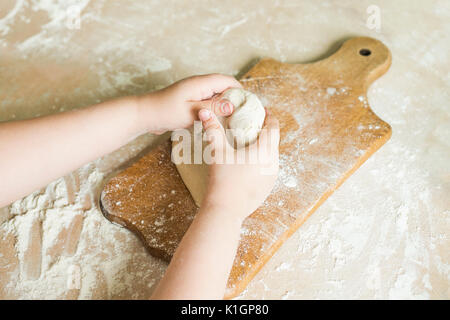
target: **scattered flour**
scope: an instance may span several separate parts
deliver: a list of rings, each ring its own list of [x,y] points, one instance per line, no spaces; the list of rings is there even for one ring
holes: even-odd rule
[[[450,269],[448,253],[449,207],[449,141],[448,84],[448,66],[441,65],[448,52],[440,21],[448,21],[448,13],[424,6],[423,10],[438,17],[421,32],[408,33],[411,26],[405,19],[417,20],[417,14],[409,11],[399,18],[388,2],[384,2],[385,21],[396,21],[389,30],[397,30],[396,34],[371,34],[387,43],[394,56],[392,69],[370,89],[369,99],[375,112],[393,126],[393,138],[366,163],[287,241],[238,298],[380,298],[449,298]],[[57,62],[84,61],[89,54],[95,57],[85,75],[97,75],[87,88],[76,88],[70,91],[73,101],[64,93],[40,91],[41,86],[34,86],[30,97],[39,101],[26,110],[19,108],[31,100],[0,92],[1,120],[27,117],[76,107],[118,95],[143,92],[164,86],[179,78],[196,73],[239,71],[244,63],[256,56],[271,56],[281,60],[298,61],[299,56],[308,58],[323,50],[323,43],[335,41],[335,34],[345,32],[348,26],[365,15],[365,7],[343,11],[348,22],[335,32],[336,25],[320,24],[319,33],[333,35],[318,43],[314,33],[299,36],[278,32],[287,28],[307,28],[317,23],[316,2],[305,1],[298,4],[281,4],[274,10],[271,2],[261,2],[259,10],[246,13],[218,3],[219,8],[193,8],[174,13],[166,6],[143,5],[128,1],[119,11],[107,1],[16,0],[8,12],[0,17],[0,47],[2,52],[37,65],[48,58]],[[166,264],[149,256],[131,233],[107,221],[97,208],[97,195],[104,176],[152,141],[148,136],[119,151],[92,163],[5,208],[0,209],[0,293],[1,298],[147,298],[164,271]],[[64,13],[67,7],[75,3],[80,4],[82,31],[65,29]],[[24,39],[11,41],[14,31],[36,23],[39,27]],[[325,91],[329,98],[347,94],[352,88],[337,85]],[[79,289],[68,290],[68,282],[78,271],[81,275]],[[335,16],[336,6],[324,3],[323,18]],[[206,18],[192,25],[196,9],[205,10]],[[288,178],[294,172],[282,172],[281,183],[297,188]],[[4,83],[9,93],[27,89]],[[158,11],[153,23],[140,18],[140,13],[149,16]],[[170,26],[171,19],[177,19],[185,30]],[[145,34],[132,27],[138,17]],[[355,32],[366,34],[371,32],[362,24]],[[226,37],[233,37],[233,46],[223,46]],[[166,43],[167,34],[177,40],[170,46]],[[273,30],[268,35],[261,23],[267,24]],[[199,32],[194,40],[186,35]],[[298,88],[306,94],[306,83]],[[35,20],[38,15],[44,16],[43,22]],[[84,28],[97,31],[87,35]],[[294,15],[293,5],[302,16]],[[155,77],[151,86],[144,84]],[[91,50],[88,55],[84,49],[87,45]],[[406,81],[397,81],[400,74]],[[243,235],[250,230],[243,227]]]
[[[336,92],[336,88],[330,87],[328,88],[327,89],[327,94],[331,96],[335,94]]]

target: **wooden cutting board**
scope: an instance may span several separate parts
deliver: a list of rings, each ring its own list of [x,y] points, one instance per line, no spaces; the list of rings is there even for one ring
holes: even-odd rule
[[[270,59],[263,59],[240,79],[244,88],[257,94],[263,102],[280,121],[281,138],[280,145],[280,173],[274,190],[261,207],[246,219],[242,227],[240,244],[229,279],[225,298],[231,298],[243,291],[249,282],[283,243],[363,162],[388,140],[391,134],[391,127],[375,115],[368,105],[366,92],[369,85],[388,70],[391,62],[390,52],[381,42],[371,38],[361,37],[347,40],[336,53],[326,59],[311,64],[286,64]],[[109,220],[116,222],[135,232],[141,239],[152,255],[169,261],[182,237],[198,210],[170,158],[171,143],[167,140],[156,148],[144,154],[122,171],[114,175],[106,182],[100,198],[101,209]]]

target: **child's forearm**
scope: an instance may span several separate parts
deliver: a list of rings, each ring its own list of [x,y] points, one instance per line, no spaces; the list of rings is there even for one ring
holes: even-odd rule
[[[161,133],[191,126],[196,117],[196,109],[207,108],[222,116],[231,115],[232,109],[221,109],[230,103],[212,99],[216,93],[221,92],[230,87],[240,87],[239,82],[232,77],[216,74],[211,75],[197,76],[180,81],[162,90],[139,97],[130,97],[118,99],[80,110],[35,119],[5,123],[0,123],[0,208],[36,190],[50,182],[76,169],[82,165],[117,149],[144,132]]]
[[[201,209],[183,238],[163,278],[154,293],[151,299],[222,299],[225,291],[227,282],[239,241],[242,220],[235,218],[237,214],[231,214],[230,210],[241,210],[233,207],[228,208],[209,206]]]
[[[62,176],[76,169],[86,163],[102,156],[122,146],[144,131],[140,124],[138,106],[134,97],[128,97],[107,102],[84,109],[62,113],[34,119],[4,123],[0,123],[0,208],[36,190],[57,178]]]
[[[279,161],[278,156],[279,130],[278,121],[266,111],[266,117],[264,126],[259,136],[257,144],[250,145],[247,149],[253,159],[262,156],[257,163],[247,165],[228,163],[224,164],[212,163],[209,169],[209,178],[207,195],[203,201],[202,206],[178,247],[164,276],[153,295],[152,299],[220,299],[224,297],[227,281],[232,267],[239,242],[241,224],[246,217],[257,209],[271,191],[277,178]],[[227,143],[226,134],[218,119],[210,111],[202,109],[198,113],[210,145],[214,152],[230,152],[234,159],[236,155],[233,147]],[[264,172],[268,168],[273,168],[272,173]]]

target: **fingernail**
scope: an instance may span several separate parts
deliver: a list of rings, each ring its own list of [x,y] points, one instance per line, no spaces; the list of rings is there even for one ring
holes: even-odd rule
[[[221,112],[222,110],[223,114],[228,115],[232,113],[232,107],[231,103],[226,100],[221,100]]]
[[[211,114],[209,110],[205,109],[203,109],[199,111],[199,117],[201,121],[205,121],[210,119],[211,118]]]

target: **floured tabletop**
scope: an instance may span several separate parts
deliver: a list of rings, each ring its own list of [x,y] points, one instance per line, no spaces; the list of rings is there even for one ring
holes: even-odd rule
[[[374,114],[367,102],[366,91],[369,85],[388,70],[391,63],[391,56],[388,48],[379,41],[369,37],[357,37],[346,41],[338,51],[326,59],[310,64],[286,64],[270,59],[262,59],[242,77],[241,82],[246,89],[257,94],[280,122],[280,172],[274,188],[262,206],[245,220],[242,227],[240,243],[228,283],[226,298],[233,298],[242,292],[250,281],[268,260],[292,233],[322,204],[324,200],[391,136],[391,127]],[[173,254],[196,213],[197,209],[170,157],[171,142],[165,142],[108,180],[101,194],[100,203],[103,212],[107,218],[122,225],[136,233],[154,256],[169,260]]]
[[[448,1],[416,2],[380,1],[381,25],[376,29],[367,24],[370,1],[349,2],[315,1],[287,2],[259,1],[257,5],[241,1],[219,2],[207,6],[189,1],[179,1],[176,6],[165,3],[144,3],[128,0],[119,1],[89,0],[80,1],[80,26],[68,23],[63,14],[67,8],[66,1],[38,2],[27,0],[5,0],[0,3],[0,121],[21,119],[78,108],[114,97],[145,92],[163,87],[189,75],[220,72],[241,77],[256,58],[269,57],[282,62],[305,63],[325,58],[334,52],[348,37],[363,35],[379,39],[392,51],[393,62],[389,72],[373,84],[367,93],[367,100],[375,113],[392,126],[392,138],[345,182],[283,245],[253,279],[239,298],[269,299],[326,298],[449,298],[449,280],[448,225],[450,182],[449,80],[450,68],[448,61],[450,20]],[[148,298],[165,270],[166,263],[151,256],[133,233],[106,220],[97,205],[99,193],[107,176],[145,149],[156,145],[155,137],[145,135],[114,153],[88,164],[0,211],[0,298],[117,299],[125,298],[138,299]],[[78,280],[72,285],[68,287],[68,279]]]

